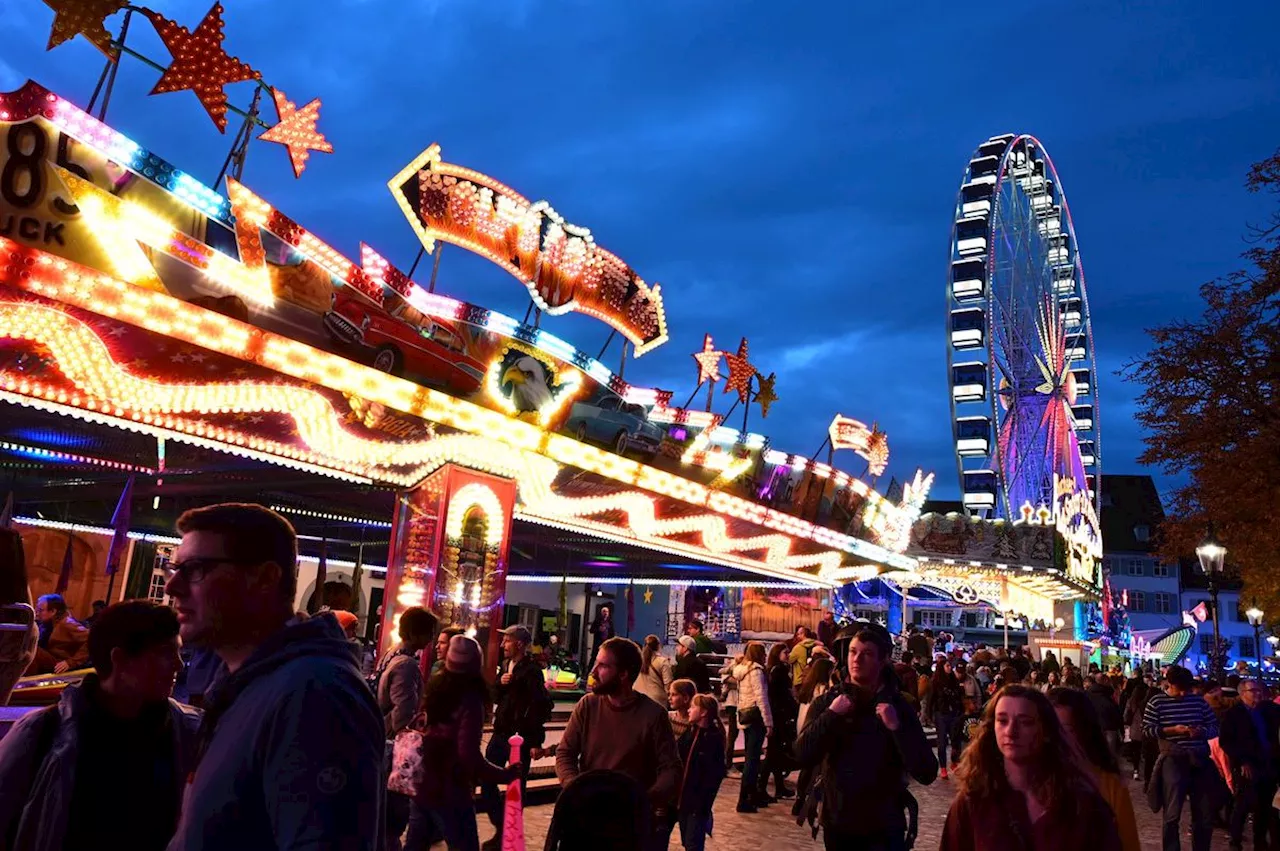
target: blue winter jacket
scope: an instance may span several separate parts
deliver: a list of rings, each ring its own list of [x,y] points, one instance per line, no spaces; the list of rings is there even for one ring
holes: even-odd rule
[[[180,821],[168,851],[293,851],[297,849],[380,850],[383,788],[384,724],[375,700],[354,663],[347,640],[332,615],[326,614],[288,625],[266,640],[237,671],[220,679],[207,694],[196,768],[186,790]]]

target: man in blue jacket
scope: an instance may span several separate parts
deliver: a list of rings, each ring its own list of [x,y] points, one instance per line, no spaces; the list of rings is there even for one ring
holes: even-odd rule
[[[257,505],[223,504],[188,511],[177,522],[182,539],[170,568],[166,591],[177,611],[183,640],[212,649],[226,668],[207,694],[196,765],[187,782],[180,821],[168,851],[287,849],[330,849],[374,851],[381,845],[381,803],[383,795],[384,721],[352,657],[344,633],[330,614],[293,623],[297,560],[296,534],[281,515]]]

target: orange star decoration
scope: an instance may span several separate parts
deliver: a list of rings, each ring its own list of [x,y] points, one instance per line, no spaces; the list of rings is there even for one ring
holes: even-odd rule
[[[723,392],[737,391],[740,401],[747,402],[749,398],[751,380],[754,376],[756,371],[748,359],[748,343],[745,337],[741,340],[737,354],[722,353],[729,366],[729,374],[724,386]]]
[[[704,345],[702,350],[692,355],[698,365],[698,384],[699,388],[704,382],[709,381],[713,383],[721,379],[719,366],[723,353],[715,350],[711,335],[707,333],[704,338]]]
[[[127,6],[127,0],[44,0],[55,13],[47,49],[51,50],[78,35],[82,35],[109,58],[114,58],[111,43],[113,38],[104,26],[104,20]]]
[[[156,94],[187,90],[194,92],[220,131],[225,133],[227,122],[227,99],[224,86],[231,83],[260,78],[260,74],[248,65],[229,55],[222,49],[223,35],[222,5],[216,2],[193,32],[151,10],[145,11],[174,60],[149,94]]]
[[[299,111],[294,103],[288,100],[283,92],[273,87],[271,91],[277,110],[279,122],[258,137],[262,140],[286,145],[295,177],[300,177],[311,150],[332,154],[334,148],[316,128],[321,104],[320,98],[314,99]]]
[[[762,417],[767,418],[770,407],[778,398],[774,389],[776,378],[776,373],[772,373],[766,378],[757,373],[758,389],[754,400],[760,405]]]

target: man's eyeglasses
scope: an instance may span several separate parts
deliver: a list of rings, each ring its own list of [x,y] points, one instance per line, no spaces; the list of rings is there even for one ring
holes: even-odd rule
[[[164,568],[165,581],[170,581],[179,575],[190,584],[196,584],[200,582],[214,569],[224,564],[239,564],[234,560],[223,558],[193,558],[178,562],[171,562]]]

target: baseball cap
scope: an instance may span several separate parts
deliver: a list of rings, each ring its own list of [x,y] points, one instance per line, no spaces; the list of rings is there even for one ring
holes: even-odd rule
[[[502,634],[506,636],[511,637],[522,643],[528,644],[532,642],[532,636],[528,628],[522,625],[516,624],[502,630]]]
[[[691,636],[685,635],[678,638],[678,643],[685,647],[688,651],[696,651],[697,647],[697,643]]]

